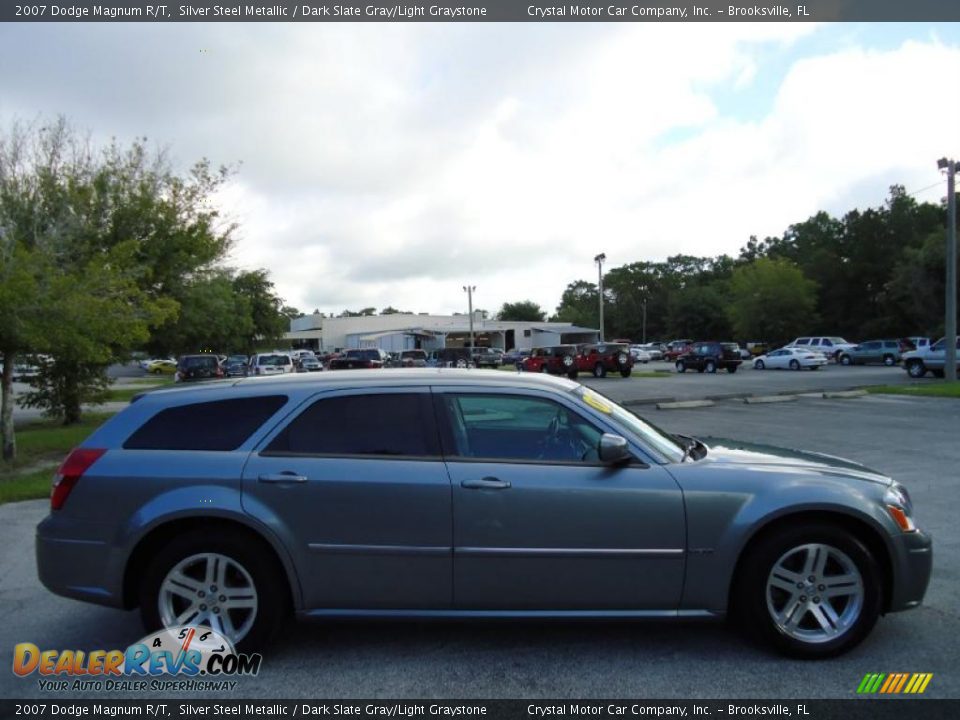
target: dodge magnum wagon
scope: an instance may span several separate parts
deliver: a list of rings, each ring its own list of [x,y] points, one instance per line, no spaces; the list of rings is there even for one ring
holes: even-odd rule
[[[786,654],[821,658],[847,650],[866,637],[881,614],[915,607],[922,602],[931,572],[931,538],[917,527],[910,497],[902,485],[859,464],[819,454],[666,433],[585,386],[557,377],[458,370],[406,369],[377,372],[243,378],[149,392],[103,425],[65,459],[53,482],[50,513],[37,529],[37,560],[41,581],[56,594],[119,608],[139,607],[145,627],[209,625],[245,649],[266,643],[287,617],[488,618],[740,618],[744,627]]]

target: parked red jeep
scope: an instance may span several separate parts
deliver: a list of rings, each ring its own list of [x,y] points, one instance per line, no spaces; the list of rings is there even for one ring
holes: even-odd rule
[[[599,343],[580,346],[576,364],[579,371],[592,373],[596,378],[604,378],[608,372],[619,372],[622,377],[630,377],[634,363],[630,350],[629,345],[621,343]]]
[[[524,358],[520,363],[521,370],[530,372],[548,372],[554,374],[565,374],[572,379],[576,378],[578,373],[577,358],[577,345],[559,345],[532,349],[529,357]]]

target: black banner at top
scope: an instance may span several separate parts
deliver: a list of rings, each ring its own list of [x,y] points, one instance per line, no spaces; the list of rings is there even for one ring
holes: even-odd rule
[[[790,22],[905,21],[960,21],[960,3],[955,0],[739,0],[614,0],[565,3],[540,0],[438,0],[402,2],[391,0],[314,0],[259,2],[243,2],[239,0],[179,0],[174,5],[140,0],[118,0],[102,3],[83,0],[16,2],[5,0],[0,6],[0,21],[11,22],[532,22],[719,22],[742,21]]]

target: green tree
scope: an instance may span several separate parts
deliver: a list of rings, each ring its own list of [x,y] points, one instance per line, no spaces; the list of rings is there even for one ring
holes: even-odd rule
[[[738,338],[782,342],[786,341],[813,326],[816,321],[816,284],[806,278],[798,267],[789,261],[781,259],[760,258],[750,263],[740,266],[733,273],[730,283],[730,301],[728,307],[729,320]]]
[[[498,319],[504,321],[519,321],[540,322],[545,320],[546,314],[539,305],[532,301],[527,300],[510,303],[511,302],[505,302],[497,314]]]
[[[598,292],[597,285],[583,280],[578,280],[569,284],[563,294],[552,321],[566,322],[583,327],[599,327]]]

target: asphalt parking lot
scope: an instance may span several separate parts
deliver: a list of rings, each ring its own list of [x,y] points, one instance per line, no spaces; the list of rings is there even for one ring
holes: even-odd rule
[[[758,371],[744,365],[737,373],[719,372],[715,374],[688,372],[682,374],[675,372],[671,363],[653,362],[635,367],[635,372],[663,371],[657,373],[658,377],[635,376],[626,381],[615,374],[603,379],[595,379],[583,373],[578,380],[620,402],[645,403],[661,400],[725,399],[754,395],[768,395],[854,389],[872,385],[902,385],[932,382],[929,378],[920,381],[911,379],[901,367],[867,366],[848,367],[830,364],[816,371],[766,370]]]
[[[960,645],[960,588],[957,559],[960,529],[953,516],[960,505],[960,445],[956,438],[960,422],[960,401],[870,395],[845,401],[804,398],[789,403],[750,405],[731,400],[704,409],[663,411],[640,407],[634,409],[669,430],[754,440],[847,456],[888,473],[907,484],[913,494],[919,523],[935,535],[935,569],[924,607],[885,617],[864,644],[841,658],[816,663],[787,660],[747,643],[724,625],[700,623],[393,623],[351,622],[291,625],[267,654],[259,677],[242,680],[233,697],[544,698],[548,697],[749,698],[850,698],[866,672],[934,672],[925,697],[960,697]],[[0,506],[0,644],[9,664],[14,643],[30,641],[43,648],[104,649],[123,647],[142,636],[137,614],[95,607],[50,595],[36,580],[33,558],[33,529],[46,512],[46,501]],[[0,674],[0,698],[45,697],[34,679],[20,680],[8,672]]]

